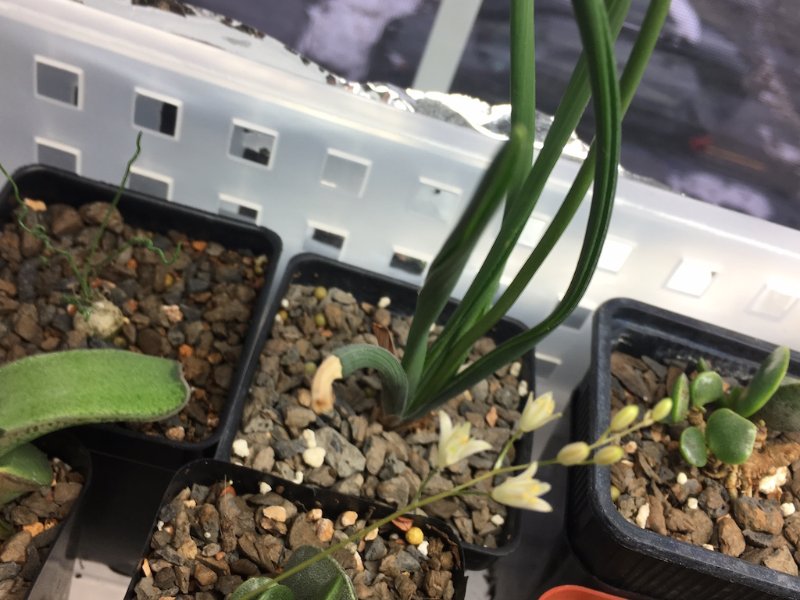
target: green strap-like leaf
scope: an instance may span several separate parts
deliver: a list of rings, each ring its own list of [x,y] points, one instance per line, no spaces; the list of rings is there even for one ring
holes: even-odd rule
[[[732,406],[733,410],[744,417],[750,417],[768,402],[783,380],[787,372],[790,359],[790,350],[786,347],[778,347],[766,357],[743,392]]]
[[[0,507],[23,494],[50,484],[52,479],[52,468],[46,455],[37,448],[30,444],[24,444],[0,456]]]
[[[707,422],[705,436],[708,447],[719,460],[730,465],[742,464],[748,459],[752,452],[757,431],[756,427],[752,422],[727,408],[719,408],[712,413]]]
[[[681,433],[680,440],[680,451],[685,461],[691,465],[701,468],[707,464],[708,457],[705,438],[703,432],[697,427],[692,426],[687,428]]]
[[[431,265],[425,283],[419,293],[416,305],[416,311],[409,332],[403,360],[403,365],[407,375],[409,388],[412,393],[421,374],[425,362],[429,331],[443,310],[475,246],[505,194],[508,183],[514,172],[519,170],[520,159],[524,156],[523,145],[529,137],[523,126],[519,126],[513,129],[508,141],[489,167],[471,201]]]
[[[595,188],[590,221],[576,271],[567,293],[551,315],[527,332],[518,335],[488,354],[455,377],[453,369],[442,368],[448,357],[463,357],[470,346],[507,312],[522,292],[532,276],[547,256],[576,212],[588,189],[595,169],[595,144],[582,166],[565,201],[529,259],[507,290],[492,309],[453,345],[451,336],[451,344],[444,340],[438,354],[439,363],[431,363],[430,381],[424,382],[416,408],[418,413],[424,412],[424,405],[430,409],[481,380],[498,368],[514,360],[532,348],[546,335],[565,320],[578,303],[590,281],[598,260],[610,216],[612,198],[600,199]],[[633,49],[620,81],[624,109],[630,104],[656,42],[669,8],[669,0],[655,0],[649,7]],[[530,176],[537,174],[537,166],[544,153],[544,147]],[[432,359],[437,356],[433,349]],[[556,125],[555,119],[550,134]]]
[[[0,366],[0,426],[4,432],[0,436],[0,454],[52,431],[79,424],[113,421],[153,420],[165,418],[179,411],[188,400],[190,388],[183,377],[180,364],[175,361],[118,350],[103,349],[99,350],[78,350],[37,355]]]
[[[491,324],[474,328],[475,323],[484,316],[513,249],[540,197],[553,170],[590,99],[590,86],[584,51],[579,59],[568,83],[538,156],[519,193],[507,206],[513,206],[513,214],[508,215],[479,271],[456,310],[447,323],[445,330],[430,350],[426,372],[436,379],[436,385],[426,385],[426,396],[432,395],[430,388],[440,386],[462,365],[465,352],[454,352],[452,348],[456,341],[463,339],[470,328],[479,329],[482,336],[505,312],[485,320]],[[621,28],[632,0],[610,0],[608,14],[615,37]],[[594,174],[594,158],[590,158],[591,170],[583,171],[585,187],[575,203],[575,211],[589,188]],[[512,38],[512,54],[522,54],[525,50],[525,44]],[[543,238],[536,248],[544,248],[547,241]],[[522,55],[519,62],[526,58],[532,61],[533,55]],[[528,271],[528,280],[534,274]],[[472,346],[464,342],[461,347]],[[559,223],[558,216],[552,223]]]

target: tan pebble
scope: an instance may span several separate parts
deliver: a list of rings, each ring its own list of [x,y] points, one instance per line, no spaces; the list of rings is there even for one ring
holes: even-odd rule
[[[175,426],[167,429],[164,435],[169,439],[175,441],[183,441],[185,438],[185,431],[184,427],[180,426]]]
[[[316,527],[316,534],[319,540],[323,542],[328,542],[332,539],[334,531],[334,523],[330,519],[325,518],[318,520]]]
[[[281,523],[285,523],[287,518],[287,513],[286,509],[282,506],[268,506],[263,509],[263,515],[268,518]]]
[[[519,377],[521,370],[521,366],[522,368],[521,362],[517,361],[513,363],[512,363],[509,370],[509,374],[513,377]]]
[[[796,512],[796,509],[793,503],[788,502],[780,505],[780,509],[784,517],[790,516]]]
[[[713,551],[715,550],[714,546],[710,544],[702,544],[702,547],[708,550]]]
[[[322,509],[318,508],[314,508],[307,512],[307,520],[312,521],[317,521],[321,519],[323,515]]]
[[[498,419],[497,410],[495,406],[492,406],[485,416],[485,420],[489,427],[494,427]]]
[[[377,538],[378,534],[378,528],[371,530],[368,534],[367,533],[363,539],[366,541],[371,541]]]
[[[529,386],[527,381],[523,380],[522,379],[519,383],[517,391],[518,391],[518,395],[521,397],[527,397],[527,396],[529,392]]]
[[[208,586],[214,584],[218,578],[217,574],[211,569],[200,563],[196,563],[194,571],[194,579],[202,586]]]
[[[196,500],[192,499],[189,499],[183,502],[184,506],[188,509],[191,509],[196,508],[197,504]]]
[[[344,527],[348,527],[353,525],[357,522],[358,518],[358,514],[354,511],[344,511],[340,516],[340,524]]]
[[[177,323],[183,321],[183,313],[178,305],[163,305],[161,308],[162,311],[166,316],[169,322],[173,323]]]
[[[386,296],[382,296],[378,301],[377,306],[380,308],[387,308],[389,307],[391,303],[391,299]]]
[[[638,446],[636,442],[637,441],[632,440],[628,442],[623,446],[623,450],[628,454],[632,454],[637,451]]]
[[[641,529],[645,529],[650,513],[650,507],[648,502],[640,507],[635,518],[635,522]]]
[[[298,391],[297,398],[298,402],[301,406],[306,407],[311,407],[311,393],[309,389],[302,388]]]
[[[151,577],[152,575],[152,571],[150,567],[150,565],[147,558],[143,559],[142,567],[142,571],[145,577]]]
[[[43,532],[45,528],[43,523],[37,521],[31,524],[23,526],[22,529],[30,533],[32,537],[36,537],[39,534]]]

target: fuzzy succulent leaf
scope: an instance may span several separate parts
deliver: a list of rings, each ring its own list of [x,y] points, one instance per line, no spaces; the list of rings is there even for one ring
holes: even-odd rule
[[[3,365],[0,370],[0,455],[52,431],[79,424],[115,421],[153,420],[165,418],[178,412],[188,400],[190,388],[183,377],[180,364],[175,361],[118,350],[101,349],[58,352],[31,356]]]
[[[685,373],[681,373],[673,385],[672,396],[673,401],[671,415],[671,423],[678,423],[684,420],[688,413],[690,401],[690,391],[689,380]]]
[[[52,479],[52,470],[47,456],[32,444],[24,444],[0,456],[0,507],[25,493],[35,490],[40,487],[49,485]]]
[[[706,446],[706,441],[703,432],[697,427],[692,426],[687,428],[681,433],[680,440],[680,452],[685,461],[690,464],[697,467],[703,467],[707,464],[708,456]]]
[[[754,414],[765,405],[776,391],[787,373],[790,357],[790,350],[786,347],[778,347],[766,357],[759,367],[744,391],[731,408],[743,417],[749,417]]]
[[[241,584],[228,598],[228,600],[296,600],[291,590],[283,584],[277,584],[267,587],[272,580],[271,578],[264,576],[250,578]]]
[[[769,401],[754,417],[759,419],[763,419],[769,428],[787,432],[795,432],[800,431],[800,381],[786,382],[778,388]]]
[[[752,422],[727,408],[719,408],[712,413],[707,422],[705,436],[708,447],[719,460],[730,465],[742,464],[748,459],[752,452],[756,436],[757,428]]]
[[[722,378],[717,372],[706,370],[697,375],[691,382],[690,389],[691,403],[693,407],[700,408],[721,398],[724,391]]]
[[[355,590],[350,579],[336,560],[328,556],[308,566],[301,571],[286,578],[282,583],[292,590],[295,600],[356,600]],[[286,563],[285,568],[287,570],[297,566],[321,552],[320,549],[309,546],[300,546]]]

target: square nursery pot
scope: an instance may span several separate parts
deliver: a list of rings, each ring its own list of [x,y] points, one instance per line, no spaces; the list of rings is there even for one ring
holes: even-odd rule
[[[605,467],[571,468],[568,504],[567,532],[574,551],[591,574],[604,584],[654,598],[671,599],[701,598],[708,600],[800,597],[800,578],[782,573],[638,527],[620,516],[610,496],[610,470]],[[573,398],[573,426],[575,439],[595,440],[608,428],[612,382],[610,366],[612,351],[621,350],[637,358],[647,357],[660,361],[677,358],[691,364],[704,357],[722,374],[746,381],[774,346],[706,323],[627,299],[616,299],[602,305],[595,314],[591,368]],[[800,362],[793,353],[789,373],[800,374]]]
[[[270,533],[283,540],[302,540],[319,535],[323,519],[328,519],[339,528],[341,513],[354,510],[359,519],[378,519],[392,513],[390,508],[361,499],[300,485],[247,468],[216,460],[200,459],[178,471],[168,486],[153,524],[151,536],[143,552],[151,570],[160,569],[148,578],[143,576],[143,568],[138,569],[125,596],[126,600],[176,594],[181,591],[172,574],[182,567],[185,577],[183,581],[194,590],[216,589],[215,593],[228,594],[241,580],[253,576],[270,574],[260,562],[281,562],[281,549],[277,553],[263,552],[255,556],[267,544],[276,542]],[[463,600],[466,592],[463,552],[453,531],[440,520],[415,516],[412,523],[422,530],[430,548],[434,539],[439,539],[453,560],[451,578],[455,600]],[[264,508],[277,509],[285,506],[275,492],[293,504],[299,512],[295,515],[285,513],[287,534],[278,533],[275,521],[264,520]],[[199,545],[196,562],[181,557],[181,550],[175,548],[175,537],[178,533],[192,540],[190,544]],[[247,508],[219,499],[226,494],[246,497]],[[389,534],[398,531],[393,525],[381,527],[381,536],[390,545]],[[425,567],[426,559],[418,555],[409,545],[403,550]],[[251,518],[241,510],[253,510],[254,530],[240,524]],[[304,514],[316,508],[322,509],[322,519],[317,515],[312,522]],[[204,541],[213,547],[214,555],[206,560],[202,545]],[[360,553],[366,557],[370,549],[368,541]],[[180,598],[195,598],[192,592]],[[399,597],[388,593],[385,598]],[[257,541],[260,536],[269,542]],[[199,588],[201,579],[206,585]]]
[[[255,332],[264,327],[267,310],[267,292],[273,278],[281,245],[279,237],[265,228],[125,190],[118,207],[126,226],[150,233],[155,244],[170,253],[177,239],[183,240],[182,254],[174,267],[163,267],[149,250],[136,249],[127,263],[110,265],[101,274],[116,281],[104,291],[109,299],[119,305],[131,320],[113,342],[121,347],[179,359],[194,390],[190,405],[176,418],[137,429],[117,424],[84,427],[79,435],[90,449],[172,470],[195,458],[212,455],[221,434],[230,419],[235,397],[245,394],[244,384],[252,375]],[[17,206],[9,184],[0,192],[0,225],[8,229],[0,248],[0,280],[9,272],[13,280],[0,291],[0,322],[33,352],[61,349],[74,345],[104,346],[112,342],[95,339],[70,341],[71,325],[60,297],[70,286],[70,277],[40,264],[40,250],[29,235],[19,236],[18,249],[13,249],[13,233],[19,231],[11,211]],[[13,174],[22,197],[46,202],[50,222],[56,221],[56,204],[88,211],[90,203],[112,201],[117,186],[93,181],[49,167],[31,166]],[[73,210],[58,206],[59,236],[53,236],[56,243],[79,238],[84,224]],[[45,323],[40,325],[42,314],[30,314],[32,305],[44,305],[39,292],[50,295]],[[161,315],[159,311],[169,304],[174,312]],[[266,256],[266,264],[253,265],[257,257]],[[247,285],[252,290],[245,295],[240,290]],[[232,290],[244,295],[231,299]],[[214,322],[205,320],[213,313]],[[6,347],[7,356],[15,355]]]
[[[284,310],[281,303],[286,296],[291,283],[316,287],[335,288],[352,293],[359,305],[366,303],[376,308],[383,297],[391,299],[389,308],[393,317],[413,315],[418,289],[413,285],[368,272],[323,257],[307,254],[295,257],[289,264],[276,294],[268,323],[272,323],[279,311]],[[497,547],[488,547],[465,542],[462,535],[468,570],[487,569],[497,558],[509,554],[519,545],[521,533],[520,510],[509,509],[496,537]],[[241,424],[232,418],[220,441],[217,458],[230,461],[232,443],[243,436],[241,428],[246,427],[247,415],[243,419],[241,410],[247,411],[247,399],[238,396],[236,409],[242,420]],[[503,319],[489,335],[498,344],[525,329],[520,323]],[[269,355],[275,332],[263,331],[263,337],[271,336],[261,356],[262,364],[251,387],[251,395],[257,391],[265,392],[260,376],[264,363],[277,360]],[[529,433],[515,445],[516,460],[521,464],[529,459],[532,449],[532,437]],[[519,379],[532,383],[534,370],[533,351],[523,357]],[[290,389],[267,392],[270,400],[280,401],[278,394],[290,394],[302,387],[310,387],[310,375],[300,381],[296,379]],[[321,416],[307,426],[319,430],[334,424],[326,417]],[[247,461],[247,465],[262,469],[255,451]],[[334,486],[331,482],[315,483],[307,477],[305,482],[342,491],[341,487]],[[266,419],[282,418],[276,409],[269,409]],[[444,317],[448,316],[457,305],[451,301],[445,310]],[[521,409],[515,387],[512,407]],[[301,366],[303,358],[286,356],[282,363],[290,359]],[[272,471],[276,475],[290,478],[292,474]],[[362,440],[361,449],[367,448],[368,440]],[[275,455],[277,460],[283,451],[278,448]],[[272,439],[268,444],[277,447]],[[369,474],[362,468],[364,476]],[[348,490],[344,493],[356,493]],[[453,526],[452,520],[447,521]]]
[[[0,571],[2,575],[0,582],[0,597],[25,600],[66,600],[69,596],[70,587],[80,534],[80,523],[83,507],[92,472],[90,453],[72,434],[65,432],[56,432],[38,439],[34,444],[52,459],[56,458],[71,468],[69,472],[62,472],[64,479],[59,480],[64,486],[56,498],[51,492],[46,495],[34,492],[22,496],[3,508],[13,510],[19,519],[24,512],[26,517],[14,527],[17,532],[11,539],[0,544]],[[28,544],[19,545],[20,537],[28,537],[22,530],[22,522],[34,535]],[[21,580],[26,581],[27,592],[20,592],[20,588]],[[75,482],[82,479],[82,486],[76,495]],[[14,556],[23,553],[22,547],[25,553],[24,563]],[[51,528],[52,518],[59,519],[58,524]],[[62,500],[71,502],[71,506],[63,504]],[[3,586],[14,585],[14,591]]]

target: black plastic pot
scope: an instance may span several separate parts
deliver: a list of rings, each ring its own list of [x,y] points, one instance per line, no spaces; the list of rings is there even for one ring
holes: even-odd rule
[[[714,600],[800,597],[800,579],[636,527],[619,514],[610,497],[610,477],[608,468],[583,467],[571,470],[567,530],[574,551],[592,575],[605,584],[651,597],[672,600],[699,598]],[[619,349],[635,356],[647,355],[657,360],[668,357],[692,360],[707,358],[719,370],[741,378],[747,378],[774,346],[746,336],[631,300],[619,299],[606,302],[595,314],[591,369],[573,399],[573,439],[595,440],[608,428],[611,384],[610,358],[613,351]],[[800,373],[800,359],[793,353],[789,372]]]
[[[173,441],[163,437],[154,437],[116,425],[103,425],[81,428],[80,437],[90,449],[173,470],[193,459],[212,455],[223,431],[233,415],[232,408],[240,403],[235,400],[246,393],[246,382],[250,381],[255,363],[248,359],[261,349],[255,342],[256,333],[264,329],[267,316],[267,295],[277,266],[281,245],[280,237],[267,229],[130,191],[125,191],[118,207],[127,224],[163,234],[170,230],[181,231],[195,238],[217,242],[228,247],[267,255],[269,259],[265,274],[265,284],[256,301],[247,338],[244,343],[241,358],[232,380],[227,402],[219,417],[219,425],[207,439],[196,443]],[[116,186],[90,180],[71,173],[43,166],[34,166],[21,169],[13,175],[22,196],[45,201],[49,204],[62,203],[77,207],[88,202],[111,201],[116,191]],[[0,220],[8,220],[16,205],[10,184],[0,192]]]
[[[309,285],[333,286],[350,292],[361,302],[366,302],[376,305],[381,297],[390,296],[393,315],[412,315],[416,304],[418,288],[410,284],[379,275],[312,254],[303,254],[293,258],[288,265],[275,297],[268,321],[268,325],[259,338],[259,350],[271,332],[271,324],[290,285],[294,283]],[[520,543],[521,527],[520,522],[521,510],[509,508],[502,538],[498,538],[499,547],[491,548],[463,543],[468,570],[479,570],[487,568],[496,560],[514,551]],[[216,458],[229,461],[231,454],[231,445],[237,434],[246,397],[237,397],[236,401],[240,403],[235,408],[238,419],[231,419],[221,437]],[[492,331],[489,335],[499,343],[524,330],[524,326],[514,320],[504,319]],[[515,448],[519,463],[527,462],[531,455],[533,439],[530,434],[523,437],[517,444]],[[534,379],[534,353],[530,352],[522,359],[523,366],[520,377],[532,383]],[[445,319],[455,309],[456,303],[451,300],[444,312]]]
[[[92,464],[89,452],[70,432],[54,432],[35,441],[35,445],[49,456],[58,458],[84,477],[84,484],[80,494],[76,500],[68,517],[60,523],[57,537],[52,546],[42,567],[25,600],[66,600],[69,596],[70,587],[80,534],[79,524],[92,474]]]
[[[202,459],[185,466],[176,473],[166,490],[160,507],[167,505],[182,489],[197,484],[208,486],[225,480],[229,481],[238,494],[258,493],[261,482],[266,482],[283,496],[305,510],[316,507],[322,508],[326,517],[334,519],[344,511],[354,511],[361,515],[371,514],[376,519],[392,514],[392,509],[366,500],[297,484],[247,468],[216,460]],[[413,520],[415,525],[422,529],[426,537],[440,537],[455,553],[457,561],[453,571],[453,582],[455,590],[454,600],[461,600],[465,597],[467,580],[464,574],[464,556],[457,537],[447,525],[440,520],[415,516]],[[142,575],[139,569],[130,584],[125,599],[136,599],[134,589]],[[159,517],[157,512],[150,532],[156,529]],[[150,548],[149,537],[142,554],[146,556]]]

